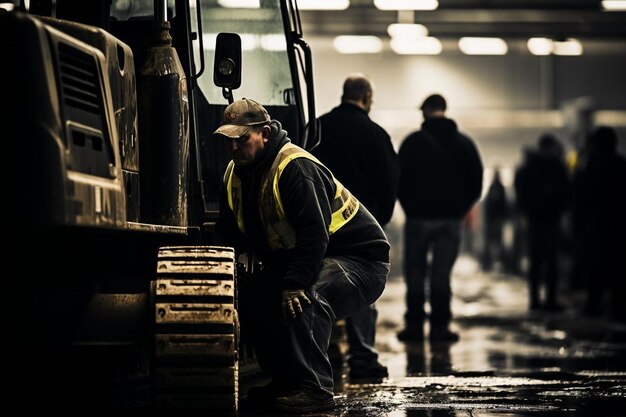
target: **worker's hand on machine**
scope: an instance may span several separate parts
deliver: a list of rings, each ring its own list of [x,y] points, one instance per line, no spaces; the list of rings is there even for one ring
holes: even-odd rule
[[[286,318],[296,319],[303,311],[303,307],[304,303],[311,304],[310,300],[305,294],[304,290],[284,290],[282,293],[282,306],[283,316]]]

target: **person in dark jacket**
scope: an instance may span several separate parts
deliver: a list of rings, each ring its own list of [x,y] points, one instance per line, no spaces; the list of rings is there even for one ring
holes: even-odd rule
[[[508,215],[508,206],[505,188],[500,178],[500,170],[496,167],[494,171],[493,179],[489,187],[483,202],[484,208],[484,246],[482,264],[483,270],[487,271],[491,270],[494,262],[502,262],[504,253],[502,245],[502,237],[504,225]]]
[[[396,199],[397,182],[399,170],[396,153],[391,142],[391,138],[383,128],[371,120],[368,115],[373,101],[373,90],[371,82],[362,74],[352,74],[344,82],[341,104],[328,113],[320,117],[321,143],[312,151],[354,195],[368,209],[383,228],[391,219]],[[362,379],[375,381],[388,376],[387,368],[378,362],[378,355],[374,350],[377,314],[374,304],[367,309],[346,319],[346,329],[349,345],[348,359],[349,375],[352,381]]]
[[[626,158],[617,152],[618,137],[615,129],[608,126],[599,126],[593,130],[588,142],[589,150],[587,162],[576,177],[574,193],[574,212],[578,233],[583,243],[585,256],[589,259],[585,264],[589,266],[585,276],[586,280],[587,295],[584,313],[591,316],[600,316],[607,314],[610,319],[626,322],[626,304],[624,300],[626,293],[626,263],[623,258],[626,253],[626,200],[616,195],[626,192]]]
[[[440,94],[434,94],[426,98],[421,107],[424,118],[422,129],[409,135],[403,142],[398,153],[401,168],[398,197],[406,216],[404,243],[405,247],[404,270],[407,287],[406,300],[405,328],[397,334],[402,341],[422,340],[423,336],[423,326],[425,318],[425,280],[430,270],[430,339],[434,341],[457,341],[459,336],[448,328],[452,317],[450,305],[451,301],[450,273],[458,255],[460,240],[460,221],[481,196],[483,168],[481,158],[475,145],[469,137],[460,133],[455,122],[444,115],[448,104]],[[428,254],[432,250],[432,264],[428,266]]]
[[[305,413],[328,409],[334,407],[332,370],[327,351],[333,323],[367,308],[383,293],[389,271],[389,244],[381,227],[365,207],[335,178],[330,170],[310,154],[292,143],[278,121],[271,120],[265,108],[253,100],[243,99],[234,102],[225,109],[223,123],[214,133],[222,137],[232,158],[224,175],[224,185],[220,200],[220,215],[215,229],[222,243],[233,246],[238,254],[244,253],[262,262],[263,272],[239,286],[239,309],[243,322],[247,322],[259,364],[272,378],[271,384],[249,391],[248,399],[251,404],[266,405],[283,412]]]
[[[547,310],[558,310],[562,307],[558,304],[558,271],[557,266],[560,235],[560,222],[571,197],[571,186],[566,166],[562,157],[561,145],[553,135],[547,133],[540,136],[538,143],[538,151],[526,150],[524,161],[517,171],[515,177],[516,200],[520,211],[527,220],[527,237],[529,260],[528,278],[529,282],[529,309],[534,310],[543,308]],[[543,281],[546,286],[545,301],[541,300],[541,287]]]

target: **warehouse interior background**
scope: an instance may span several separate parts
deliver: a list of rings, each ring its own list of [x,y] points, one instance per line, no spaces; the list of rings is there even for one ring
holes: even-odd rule
[[[370,117],[389,133],[397,151],[406,136],[419,128],[423,119],[418,105],[431,93],[441,93],[448,101],[448,116],[457,122],[461,131],[471,136],[477,143],[485,168],[483,194],[487,190],[495,168],[499,169],[510,201],[514,205],[513,179],[525,147],[533,146],[544,131],[555,134],[562,144],[569,163],[573,164],[586,136],[595,125],[608,125],[617,129],[619,137],[619,152],[626,155],[626,1],[608,2],[593,0],[452,0],[426,1],[342,0],[307,1],[299,0],[305,40],[310,44],[313,56],[317,116],[330,110],[340,102],[342,84],[348,74],[358,72],[366,74],[374,83],[374,101]],[[405,217],[398,203],[393,220],[386,231],[398,244],[395,251],[396,269],[401,261],[401,232]],[[509,226],[505,231],[505,243],[511,246],[513,237]],[[478,43],[477,50],[468,50],[467,37]]]

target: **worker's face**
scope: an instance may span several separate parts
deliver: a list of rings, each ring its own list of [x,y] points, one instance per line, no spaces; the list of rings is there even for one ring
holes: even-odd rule
[[[237,139],[225,139],[226,146],[235,165],[245,166],[250,165],[256,161],[261,154],[268,140],[270,132],[270,128],[266,125],[261,132],[251,129],[243,136]]]

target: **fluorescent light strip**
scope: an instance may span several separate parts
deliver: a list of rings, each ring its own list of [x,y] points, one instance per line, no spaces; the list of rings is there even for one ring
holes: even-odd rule
[[[533,55],[542,56],[546,56],[551,54],[553,50],[554,44],[553,40],[547,38],[536,37],[528,39],[527,46],[529,50]]]
[[[434,10],[438,8],[438,0],[374,0],[374,6],[380,10]]]
[[[393,38],[403,38],[403,39],[424,37],[428,35],[428,31],[426,27],[420,24],[399,23],[395,23],[389,25],[387,29],[388,34]]]
[[[249,8],[256,9],[260,8],[260,0],[218,0],[218,4],[226,8]]]
[[[441,53],[442,47],[440,40],[434,37],[421,37],[423,38],[411,39],[413,40],[392,38],[390,44],[391,49],[396,53],[402,55],[437,55]]]
[[[459,41],[459,47],[464,54],[471,55],[505,55],[508,51],[508,47],[505,41],[500,38],[463,37]]]
[[[378,53],[382,51],[383,45],[381,39],[375,36],[337,36],[332,43],[337,52],[345,54],[359,54]]]
[[[604,10],[611,11],[626,11],[626,0],[605,0],[603,1],[602,2],[602,6]]]
[[[555,55],[568,56],[579,56],[583,54],[583,48],[581,43],[576,39],[572,39],[570,38],[565,41],[561,42],[555,41],[554,44],[553,52]]]
[[[578,56],[583,54],[583,48],[581,42],[576,39],[571,38],[561,42],[546,38],[530,38],[527,43],[529,51],[534,55],[543,56],[549,55],[551,54],[565,56]]]
[[[344,10],[348,8],[350,4],[350,0],[298,0],[297,3],[299,10]]]

